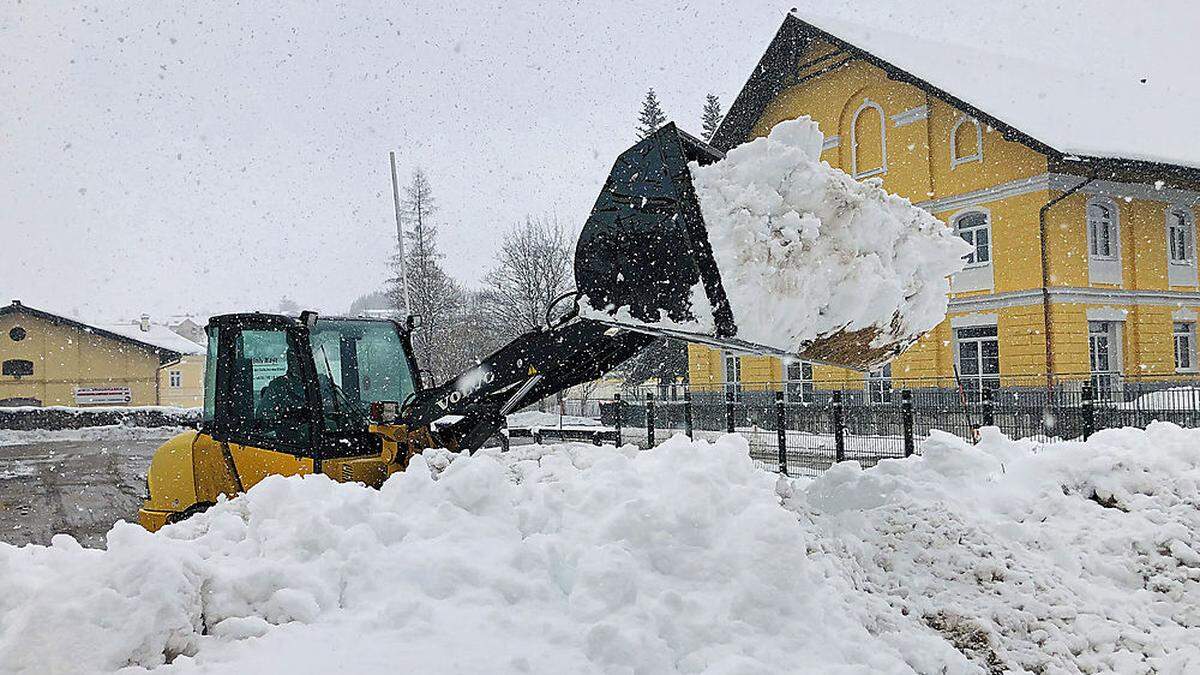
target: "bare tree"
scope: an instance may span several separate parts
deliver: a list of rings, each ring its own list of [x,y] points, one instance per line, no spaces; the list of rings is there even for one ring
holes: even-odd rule
[[[485,276],[486,287],[481,295],[481,308],[489,324],[499,337],[510,338],[545,324],[547,310],[552,302],[571,288],[571,268],[572,256],[565,232],[554,216],[544,216],[539,218],[527,217],[523,223],[505,237],[499,255],[498,266]]]

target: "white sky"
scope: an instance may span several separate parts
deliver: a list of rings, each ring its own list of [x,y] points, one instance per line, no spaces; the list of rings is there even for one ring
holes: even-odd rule
[[[656,87],[668,116],[696,133],[705,91],[713,91],[728,108],[790,7],[799,4],[821,14],[929,34],[931,27],[954,26],[955,39],[989,32],[996,47],[1034,58],[1118,63],[1119,51],[1079,48],[1083,32],[1063,29],[1087,19],[1096,33],[1175,41],[1168,3],[1145,3],[1156,10],[1133,16],[1122,2],[981,2],[871,3],[836,0],[687,3],[617,1],[564,3],[403,2],[322,4],[251,2],[216,10],[207,3],[93,3],[8,1],[0,3],[0,304],[17,297],[31,305],[99,321],[137,315],[273,309],[284,294],[309,308],[343,312],[356,296],[382,286],[395,239],[386,151],[395,148],[402,177],[419,165],[427,170],[440,203],[441,242],[447,270],[468,284],[476,284],[491,262],[502,233],[529,213],[553,212],[573,228],[583,222],[615,156],[634,141],[635,119],[646,87]]]

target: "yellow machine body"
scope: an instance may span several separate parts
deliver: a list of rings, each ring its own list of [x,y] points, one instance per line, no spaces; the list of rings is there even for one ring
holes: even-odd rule
[[[270,475],[293,476],[321,473],[338,482],[354,482],[378,488],[393,473],[403,470],[412,453],[428,446],[431,440],[427,434],[409,434],[403,425],[371,425],[369,430],[383,440],[380,454],[320,460],[318,468],[312,458],[289,453],[219,441],[200,431],[188,431],[171,438],[155,452],[147,476],[148,496],[138,514],[138,523],[151,532],[201,511],[216,503],[221,495],[231,498],[248,490]]]

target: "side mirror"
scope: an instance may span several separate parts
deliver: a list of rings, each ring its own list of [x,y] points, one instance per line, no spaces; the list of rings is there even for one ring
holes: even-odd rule
[[[318,316],[317,312],[310,310],[306,310],[300,313],[300,321],[311,331],[315,326]]]
[[[410,332],[418,329],[422,326],[423,320],[422,316],[418,314],[410,314],[406,319],[406,327]]]

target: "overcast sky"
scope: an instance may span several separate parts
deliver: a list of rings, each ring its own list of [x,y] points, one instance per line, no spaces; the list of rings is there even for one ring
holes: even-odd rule
[[[1036,58],[1047,41],[1078,47],[1055,59],[1117,59],[1063,26],[1090,20],[1096,29],[1145,40],[1174,35],[1169,12],[1129,13],[1122,2],[983,2],[871,3],[843,1],[488,3],[480,2],[302,3],[250,2],[218,8],[207,3],[0,2],[0,298],[95,320],[275,308],[282,296],[324,311],[344,311],[356,296],[382,287],[395,239],[387,151],[394,148],[403,178],[419,165],[427,171],[441,207],[438,222],[446,269],[470,286],[480,282],[504,233],[527,214],[554,213],[573,229],[583,222],[615,156],[632,142],[641,98],[651,85],[658,91],[668,116],[696,133],[705,92],[717,93],[728,108],[790,7],[921,33],[949,25],[961,40],[983,32],[1002,35],[995,46]]]

